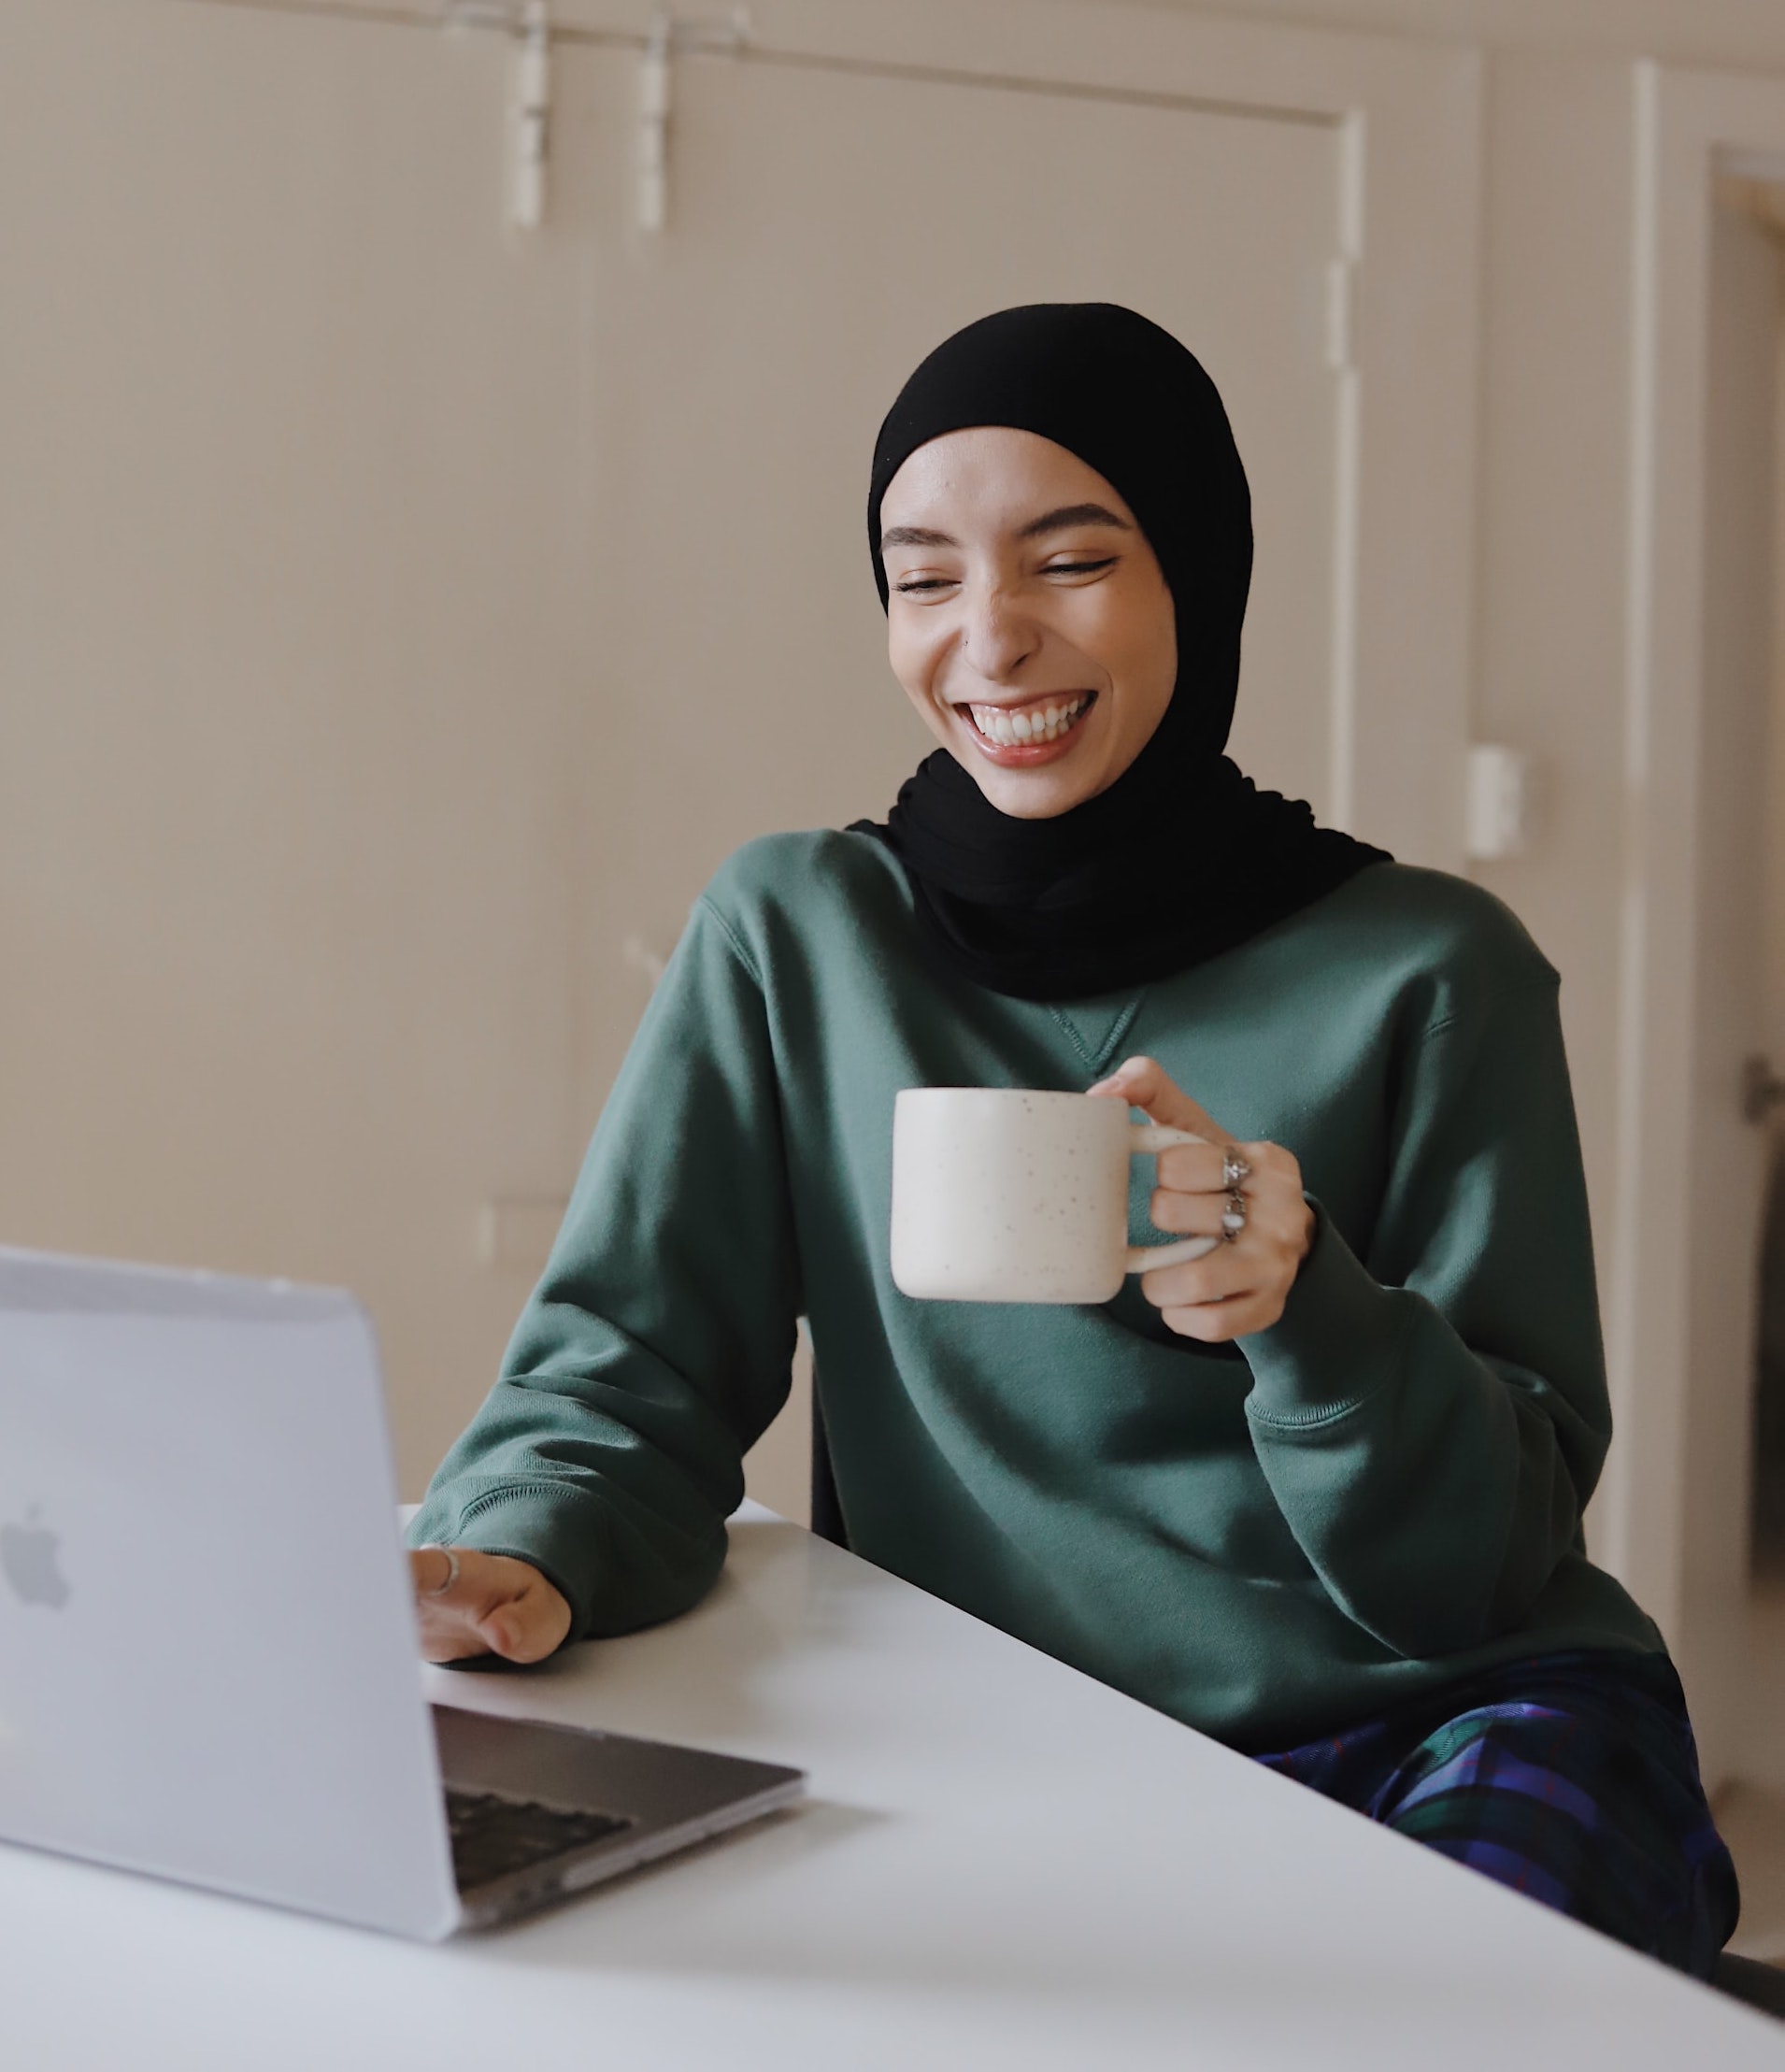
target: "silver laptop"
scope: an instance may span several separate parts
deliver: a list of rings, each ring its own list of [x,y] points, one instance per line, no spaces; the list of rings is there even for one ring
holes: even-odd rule
[[[0,1838],[431,1940],[530,1911],[788,1804],[804,1787],[799,1771],[665,1745],[425,1704],[407,1563],[400,1549],[377,1354],[367,1318],[346,1293],[0,1250]]]

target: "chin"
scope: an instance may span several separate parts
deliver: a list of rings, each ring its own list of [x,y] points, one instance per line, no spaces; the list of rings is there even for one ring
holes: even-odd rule
[[[978,758],[967,766],[986,801],[1001,813],[1015,819],[1038,821],[1060,817],[1089,799],[1101,787],[1051,772],[1030,775],[990,767]]]

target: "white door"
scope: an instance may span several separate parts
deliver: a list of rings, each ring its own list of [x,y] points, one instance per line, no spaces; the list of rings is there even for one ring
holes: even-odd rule
[[[959,323],[1013,301],[1107,296],[1142,307],[1192,344],[1226,394],[1255,491],[1259,557],[1235,750],[1255,775],[1445,862],[1464,744],[1474,74],[1441,53],[1098,7],[910,6],[892,17],[772,0],[758,19],[790,49],[677,64],[669,225],[655,236],[636,225],[637,50],[568,39],[554,53],[550,214],[537,233],[505,229],[512,43],[349,5],[314,15],[134,0],[12,0],[0,14],[0,468],[7,484],[0,569],[0,1237],[349,1280],[371,1299],[392,1371],[403,1480],[412,1493],[487,1382],[536,1260],[530,1203],[562,1193],[662,955],[720,856],[758,831],[881,814],[926,742],[886,671],[863,532],[866,459],[879,416],[916,359]],[[1351,324],[1343,290],[1361,253],[1366,285]]]

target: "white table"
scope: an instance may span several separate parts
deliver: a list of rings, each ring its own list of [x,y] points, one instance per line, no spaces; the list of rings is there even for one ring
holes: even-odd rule
[[[1345,1812],[761,1510],[745,1511],[725,1577],[707,1605],[669,1628],[573,1650],[543,1670],[516,1676],[427,1672],[435,1694],[460,1705],[605,1726],[800,1764],[811,1772],[812,1802],[771,1824],[498,1936],[427,1949],[0,1846],[0,2062],[7,2072],[535,2072],[741,2067],[933,2068],[1317,2067],[1419,2072],[1547,2065],[1701,2072],[1785,2066],[1785,2030]]]

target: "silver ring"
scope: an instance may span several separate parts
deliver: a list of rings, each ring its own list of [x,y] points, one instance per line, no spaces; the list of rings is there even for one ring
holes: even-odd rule
[[[1224,1242],[1235,1243],[1246,1227],[1248,1212],[1246,1198],[1235,1186],[1227,1194],[1227,1207],[1221,1218],[1221,1233]]]
[[[436,1545],[433,1550],[445,1553],[448,1563],[448,1571],[442,1582],[423,1594],[431,1597],[438,1597],[448,1593],[459,1579],[460,1565],[458,1551],[453,1548]]]
[[[1224,1149],[1221,1185],[1224,1190],[1231,1193],[1238,1191],[1251,1175],[1252,1168],[1240,1153],[1236,1146],[1229,1145]]]

